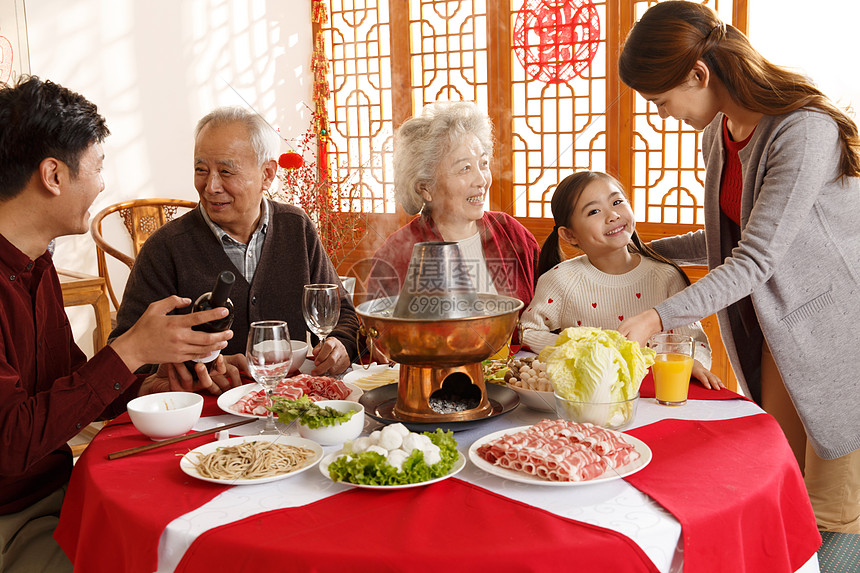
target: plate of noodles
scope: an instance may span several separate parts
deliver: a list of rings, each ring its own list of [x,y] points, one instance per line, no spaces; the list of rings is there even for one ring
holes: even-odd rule
[[[180,459],[180,469],[189,476],[208,482],[233,485],[247,485],[267,483],[294,476],[316,466],[323,456],[322,446],[313,441],[295,436],[283,435],[259,435],[235,437],[225,440],[214,441],[189,451]]]

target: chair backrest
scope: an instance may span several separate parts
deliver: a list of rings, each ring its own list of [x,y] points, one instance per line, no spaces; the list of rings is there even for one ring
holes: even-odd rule
[[[105,279],[111,301],[115,309],[119,306],[118,301],[111,284],[105,254],[106,253],[124,263],[131,269],[142,245],[159,227],[190,209],[196,207],[196,202],[176,199],[154,198],[146,198],[127,201],[108,206],[97,214],[91,222],[90,230],[97,247],[97,251],[99,275]],[[132,255],[123,252],[108,243],[102,235],[102,222],[105,216],[118,212],[131,238],[132,246]]]

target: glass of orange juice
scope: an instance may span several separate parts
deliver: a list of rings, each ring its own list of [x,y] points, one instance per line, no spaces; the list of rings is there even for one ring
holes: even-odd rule
[[[694,357],[694,344],[691,336],[668,333],[661,333],[652,336],[646,345],[657,353],[652,369],[657,402],[664,405],[679,406],[686,403]]]

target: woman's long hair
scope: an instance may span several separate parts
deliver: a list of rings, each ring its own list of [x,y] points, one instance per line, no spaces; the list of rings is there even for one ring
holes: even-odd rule
[[[679,0],[659,2],[647,10],[628,35],[618,61],[620,79],[627,85],[640,93],[661,94],[683,83],[699,59],[722,81],[734,100],[747,109],[770,116],[785,114],[803,108],[816,109],[832,117],[838,127],[842,147],[840,165],[840,176],[860,176],[860,140],[856,123],[828,98],[804,75],[773,64],[753,48],[747,37],[733,26],[724,24],[711,8],[698,3]]]
[[[563,261],[565,257],[562,250],[558,231],[559,227],[569,227],[574,208],[579,198],[588,185],[597,180],[602,180],[616,187],[621,193],[626,195],[619,181],[606,173],[594,171],[581,171],[568,176],[558,184],[551,200],[551,206],[554,222],[553,230],[542,245],[538,263],[538,277]],[[686,284],[690,284],[689,278],[677,264],[652,250],[647,244],[643,243],[634,229],[631,239],[630,251],[674,267],[683,278]]]

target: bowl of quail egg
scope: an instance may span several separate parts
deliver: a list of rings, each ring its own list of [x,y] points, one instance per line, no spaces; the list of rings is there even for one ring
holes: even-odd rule
[[[505,375],[505,381],[507,386],[518,393],[521,403],[534,410],[545,412],[556,412],[554,389],[546,371],[546,365],[538,360],[536,356],[512,359],[508,365],[508,371]]]

